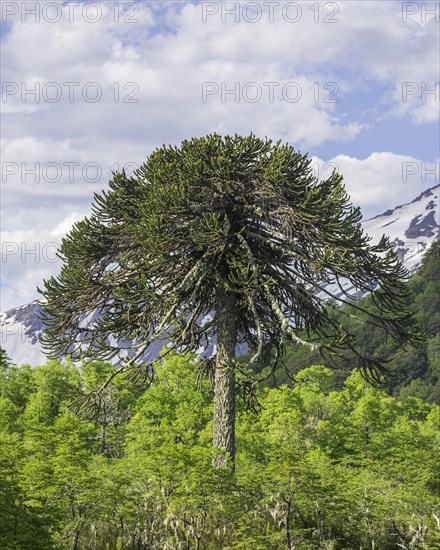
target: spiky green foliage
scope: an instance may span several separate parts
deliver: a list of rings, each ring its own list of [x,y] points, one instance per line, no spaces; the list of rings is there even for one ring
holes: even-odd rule
[[[342,184],[342,176],[335,172],[327,179],[320,181],[314,176],[310,160],[288,145],[253,136],[222,137],[216,134],[183,142],[180,147],[161,147],[129,178],[124,172],[114,174],[109,191],[95,195],[92,216],[76,224],[62,243],[60,253],[63,265],[60,275],[45,282],[43,293],[47,327],[42,342],[54,355],[108,359],[118,355],[122,357],[124,348],[136,349],[136,355],[121,365],[123,369],[136,368],[135,372],[147,374],[150,370],[141,360],[153,342],[166,337],[174,346],[191,352],[206,346],[215,333],[215,319],[202,325],[200,320],[215,310],[215,289],[222,287],[236,294],[237,344],[247,344],[250,360],[241,367],[244,378],[237,386],[249,393],[253,385],[249,372],[259,372],[271,356],[281,356],[283,337],[306,343],[327,356],[327,363],[348,349],[356,350],[356,342],[335,317],[329,297],[339,304],[351,299],[341,284],[347,279],[360,291],[371,291],[380,315],[368,314],[369,320],[383,328],[389,336],[403,344],[417,340],[414,322],[406,307],[406,272],[385,239],[374,246],[362,231],[360,210],[352,206]],[[378,381],[383,370],[382,359],[372,359],[358,354],[358,366],[373,380]],[[92,323],[85,323],[88,316],[97,313]],[[362,309],[354,303],[354,312]]]
[[[10,365],[10,361],[5,350],[1,347],[0,348],[0,369],[2,369],[6,368]]]

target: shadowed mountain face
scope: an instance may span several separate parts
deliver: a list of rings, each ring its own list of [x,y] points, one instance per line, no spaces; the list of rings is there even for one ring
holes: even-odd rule
[[[362,223],[364,229],[372,238],[373,243],[378,242],[383,234],[388,236],[397,254],[409,270],[413,270],[420,264],[423,253],[439,235],[439,200],[440,186],[428,189],[410,203],[398,206]],[[39,317],[40,308],[35,302],[31,303],[0,313],[0,344],[6,351],[10,359],[17,364],[28,363],[33,366],[44,363],[46,358],[41,349],[38,338],[43,325]],[[148,357],[156,356],[166,342],[161,340],[149,348]],[[213,348],[208,350],[208,354],[213,353]]]
[[[435,233],[436,228],[435,211],[431,210],[427,215],[417,215],[411,222],[410,226],[405,232],[405,237],[412,239],[415,239],[421,237],[432,237]]]
[[[26,305],[9,311],[5,314],[6,316],[5,322],[6,322],[13,317],[15,322],[19,323],[25,327],[25,333],[29,338],[30,343],[34,344],[38,342],[37,335],[43,326],[43,322],[39,318],[40,306],[33,302]],[[9,315],[12,311],[14,315]]]
[[[373,242],[378,241],[382,234],[388,236],[395,250],[408,269],[412,270],[419,265],[424,251],[429,247],[433,240],[439,236],[439,217],[440,213],[439,200],[440,186],[436,186],[425,191],[410,203],[398,206],[362,223],[365,231],[373,238]]]

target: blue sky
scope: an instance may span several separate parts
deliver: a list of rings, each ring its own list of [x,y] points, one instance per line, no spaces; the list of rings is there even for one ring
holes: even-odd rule
[[[439,143],[439,3],[355,0],[336,2],[94,2],[24,2],[2,1],[2,190],[2,297],[0,311],[36,299],[36,285],[61,268],[51,252],[73,223],[89,213],[92,194],[105,188],[112,168],[140,164],[154,148],[164,143],[176,144],[188,137],[210,133],[253,133],[287,141],[312,157],[321,178],[325,176],[325,162],[336,165],[354,202],[367,218],[411,200],[423,190],[438,183]]]

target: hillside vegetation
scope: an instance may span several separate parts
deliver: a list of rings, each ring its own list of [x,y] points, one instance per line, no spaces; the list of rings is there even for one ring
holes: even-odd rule
[[[439,241],[426,254],[422,268],[411,279],[412,303],[426,332],[426,341],[419,349],[398,350],[389,345],[371,325],[359,324],[365,346],[378,352],[389,351],[392,376],[383,388],[372,388],[348,362],[340,372],[316,364],[315,358],[291,346],[284,359],[296,366],[296,376],[283,379],[283,368],[278,369],[271,384],[259,390],[260,413],[251,413],[242,402],[237,413],[237,452],[235,472],[212,467],[212,423],[213,391],[209,380],[198,376],[197,360],[190,356],[172,355],[157,365],[152,386],[134,388],[119,378],[102,393],[100,410],[75,415],[68,407],[76,398],[100,386],[114,367],[100,360],[81,365],[51,360],[39,367],[10,365],[2,353],[0,375],[0,517],[0,549],[5,550],[70,550],[279,549],[436,549],[440,543],[439,377]],[[375,308],[368,298],[363,301],[367,308]]]
[[[440,240],[437,239],[424,255],[422,265],[411,278],[409,282],[411,293],[408,301],[418,320],[425,338],[424,342],[418,347],[399,348],[397,344],[387,341],[384,332],[370,323],[349,322],[350,306],[338,311],[334,314],[344,318],[350,329],[361,336],[359,340],[363,353],[375,356],[388,355],[390,361],[386,364],[389,374],[384,386],[388,393],[395,396],[415,396],[432,403],[440,404],[440,258]],[[283,362],[289,372],[297,372],[303,368],[319,361],[319,356],[311,354],[305,347],[287,344],[287,352]],[[335,372],[333,386],[338,388],[356,365],[356,357],[346,360],[342,369]],[[366,311],[375,312],[375,305],[371,298],[368,296],[359,302]],[[284,368],[279,368],[275,375],[275,382],[290,383]]]

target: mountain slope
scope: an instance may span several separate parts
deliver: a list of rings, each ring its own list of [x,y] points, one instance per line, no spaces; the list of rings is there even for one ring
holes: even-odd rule
[[[409,270],[414,270],[420,264],[423,253],[439,235],[439,216],[440,212],[439,203],[440,185],[425,191],[411,202],[394,208],[362,223],[364,229],[372,238],[373,242],[378,242],[383,234],[389,237],[399,257]],[[28,363],[32,365],[42,364],[46,361],[46,357],[43,353],[37,337],[42,329],[42,323],[38,316],[40,309],[36,302],[28,304],[0,313],[0,344],[6,351],[10,359],[17,364]],[[149,355],[157,354],[165,342],[159,342],[151,350]],[[346,289],[351,290],[348,282]],[[355,295],[356,290],[352,289]]]
[[[420,265],[422,254],[439,234],[439,202],[440,186],[436,186],[425,191],[410,203],[398,206],[364,222],[363,227],[376,243],[383,234],[389,237],[400,259],[404,261],[407,268],[411,270]]]

